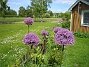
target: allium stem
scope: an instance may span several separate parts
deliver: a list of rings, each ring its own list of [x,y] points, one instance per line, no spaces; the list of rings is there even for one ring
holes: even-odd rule
[[[64,50],[64,44],[62,47],[62,53]]]
[[[44,35],[44,42],[43,53],[44,55],[46,52],[46,35]]]
[[[28,34],[29,32],[29,24],[28,26]]]
[[[60,67],[62,66],[63,57],[64,53],[64,45],[62,46],[61,55],[61,62]]]
[[[33,47],[33,45],[31,45],[31,50]]]

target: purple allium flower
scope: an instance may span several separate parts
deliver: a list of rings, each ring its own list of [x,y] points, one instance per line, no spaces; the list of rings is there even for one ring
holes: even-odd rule
[[[66,29],[61,29],[63,30],[58,31],[54,37],[54,41],[58,44],[62,46],[63,44],[65,46],[74,44],[75,41],[74,36],[72,32]]]
[[[30,46],[33,45],[38,45],[39,43],[39,39],[37,35],[33,33],[30,33],[26,34],[22,41],[23,41],[23,43]]]
[[[48,35],[48,32],[46,30],[42,30],[41,33],[43,35]]]
[[[63,28],[57,27],[55,27],[54,30],[55,34],[56,33],[62,29]]]
[[[25,19],[24,22],[24,23],[28,25],[32,25],[34,21],[31,17],[29,17]]]

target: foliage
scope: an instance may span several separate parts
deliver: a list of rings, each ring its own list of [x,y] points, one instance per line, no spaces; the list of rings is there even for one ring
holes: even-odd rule
[[[70,16],[70,12],[64,12],[66,13],[59,12],[61,13],[53,13],[53,17],[60,18],[62,18],[62,20],[67,21],[69,21],[71,14]]]
[[[51,2],[52,4],[52,0],[40,0],[42,1],[38,0],[31,0],[31,8],[33,11],[33,15],[36,17],[40,17],[42,19],[43,18],[43,14],[47,12],[48,7]]]
[[[26,11],[26,17],[33,17],[32,10],[28,4]]]
[[[53,13],[54,16],[52,17],[59,18],[59,13]]]
[[[6,10],[6,18],[8,14],[9,15],[13,17],[15,15],[16,17],[17,13],[15,10],[9,9],[11,10]]]
[[[70,29],[70,21],[66,21],[68,22],[63,22],[62,24],[62,28],[65,28]]]
[[[50,18],[50,14],[49,13],[45,13],[43,16],[43,17],[48,18]]]
[[[65,12],[62,17],[63,20],[65,21],[69,21],[71,15],[70,12]]]
[[[82,38],[89,38],[89,33],[77,32],[76,32],[73,34],[77,37]]]
[[[7,8],[8,8],[7,4],[8,0],[0,0],[0,12],[3,18],[4,17],[5,18]]]
[[[47,12],[43,14],[43,17],[46,18],[52,18],[53,16],[53,12],[50,10],[47,11]]]
[[[50,18],[51,17],[53,16],[53,12],[50,10],[49,10],[46,12],[50,14]]]
[[[22,5],[19,9],[19,16],[24,17],[25,15],[25,9]]]

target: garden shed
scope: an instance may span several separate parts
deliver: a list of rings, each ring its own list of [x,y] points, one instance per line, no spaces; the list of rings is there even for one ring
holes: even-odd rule
[[[85,33],[89,33],[89,0],[77,0],[69,9],[70,12],[71,10],[71,19],[70,30],[74,32],[76,32],[81,31]]]

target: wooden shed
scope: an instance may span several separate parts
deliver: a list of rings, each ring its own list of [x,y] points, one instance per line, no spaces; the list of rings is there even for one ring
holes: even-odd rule
[[[71,10],[71,19],[70,30],[74,32],[76,32],[81,31],[85,33],[89,33],[89,0],[77,0],[69,9],[70,12]]]

